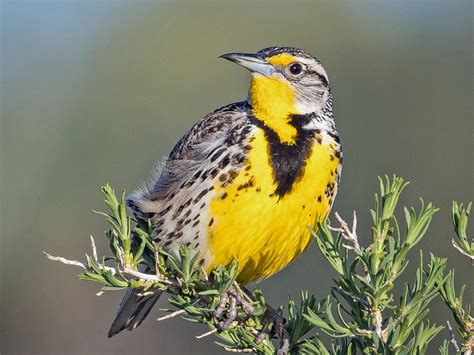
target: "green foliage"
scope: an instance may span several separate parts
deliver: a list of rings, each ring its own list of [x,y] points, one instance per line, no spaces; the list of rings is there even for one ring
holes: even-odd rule
[[[431,203],[425,204],[422,199],[420,208],[403,208],[404,232],[395,215],[399,198],[407,183],[399,177],[380,179],[380,193],[375,195],[375,207],[371,212],[373,223],[369,235],[362,239],[371,241],[366,247],[360,244],[356,229],[357,220],[355,214],[352,228],[336,213],[339,227],[333,227],[328,220],[318,225],[318,231],[310,230],[321,253],[335,271],[336,278],[328,296],[318,301],[314,295],[302,291],[299,302],[290,299],[286,308],[286,321],[283,328],[268,318],[268,306],[261,291],[257,288],[250,292],[237,284],[238,263],[234,261],[228,265],[218,267],[208,276],[199,265],[200,255],[183,245],[176,254],[169,254],[152,240],[153,228],[151,221],[135,221],[126,214],[124,194],[118,199],[109,184],[101,189],[110,212],[97,212],[106,218],[111,228],[105,233],[113,256],[99,258],[92,238],[92,255],[87,255],[85,263],[47,255],[50,259],[84,268],[81,279],[100,283],[102,291],[135,288],[144,292],[166,291],[172,308],[168,316],[180,315],[187,320],[207,325],[211,331],[201,337],[214,334],[220,339],[216,343],[230,351],[239,352],[311,354],[425,354],[429,344],[444,327],[430,323],[428,318],[430,302],[439,294],[452,311],[462,343],[459,347],[453,335],[440,346],[440,354],[448,354],[451,343],[459,353],[473,350],[473,319],[470,315],[470,305],[463,305],[464,286],[456,295],[453,269],[445,275],[446,260],[431,255],[428,262],[424,261],[423,253],[419,250],[419,263],[414,280],[397,288],[404,290],[398,299],[393,292],[409,262],[408,255],[424,236],[437,209]],[[468,241],[466,230],[471,204],[465,209],[455,202],[453,206],[453,223],[457,238],[455,244],[466,255],[473,255],[473,242]]]
[[[455,282],[455,270],[450,270],[445,279],[445,282],[440,284],[439,291],[442,298],[451,311],[455,320],[457,333],[461,336],[462,340],[461,345],[458,345],[455,339],[455,335],[451,334],[452,342],[458,353],[467,353],[474,350],[474,319],[471,315],[471,304],[463,305],[463,298],[465,289],[465,285],[462,286],[458,294],[456,293]],[[474,240],[471,238],[470,244],[467,235],[467,225],[472,203],[469,203],[466,209],[463,208],[463,204],[459,204],[454,200],[452,210],[452,217],[456,240],[452,240],[453,246],[462,254],[468,257],[474,262]],[[440,350],[443,355],[444,348],[448,346],[446,342]],[[451,333],[453,329],[449,329]]]
[[[360,246],[355,228],[351,231],[343,220],[337,215],[342,228],[331,228],[327,220],[320,225],[318,233],[313,232],[322,254],[334,268],[338,275],[332,290],[333,301],[327,300],[323,318],[309,312],[306,318],[317,327],[337,340],[337,350],[332,351],[341,354],[360,352],[385,354],[394,353],[424,353],[429,343],[442,327],[430,325],[427,319],[429,302],[437,295],[437,284],[443,277],[446,260],[431,256],[429,264],[425,266],[421,252],[419,265],[414,284],[405,284],[403,295],[397,302],[392,292],[397,280],[405,270],[408,264],[407,254],[424,236],[432,218],[437,210],[430,204],[425,205],[422,200],[418,213],[414,208],[404,209],[406,229],[405,233],[401,233],[397,220],[394,214],[400,194],[407,185],[401,178],[394,177],[393,180],[380,180],[380,194],[375,197],[375,209],[371,211],[374,224],[371,230],[371,244],[366,247]],[[336,317],[332,314],[335,307]],[[338,232],[335,237],[333,231]]]
[[[468,204],[467,208],[463,208],[463,204],[453,201],[452,212],[452,219],[454,227],[456,238],[452,240],[453,245],[464,255],[470,258],[474,264],[474,238],[469,239],[467,236],[467,228],[468,220],[472,205],[472,202]]]

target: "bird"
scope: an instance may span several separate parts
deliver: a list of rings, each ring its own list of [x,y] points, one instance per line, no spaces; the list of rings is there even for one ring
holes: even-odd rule
[[[151,183],[128,196],[125,203],[137,219],[152,220],[154,241],[168,252],[176,255],[183,244],[200,255],[199,264],[208,274],[219,265],[228,265],[235,259],[239,265],[237,280],[242,286],[254,283],[272,276],[298,257],[310,245],[312,238],[308,227],[314,228],[328,216],[339,186],[343,158],[340,138],[336,130],[333,112],[333,102],[328,76],[320,61],[303,49],[276,46],[263,49],[255,53],[227,53],[220,57],[250,70],[251,76],[247,99],[218,108],[195,123],[177,142]],[[131,331],[142,323],[159,297],[159,292],[149,295],[140,294],[140,290],[129,289],[124,298],[108,333],[110,337],[126,329]]]

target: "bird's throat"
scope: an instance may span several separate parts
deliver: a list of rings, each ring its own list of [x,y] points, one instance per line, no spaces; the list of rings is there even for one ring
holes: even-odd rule
[[[262,121],[264,125],[272,130],[278,135],[280,142],[292,145],[296,143],[297,132],[296,128],[291,124],[291,115],[298,114],[295,104],[295,94],[289,84],[277,78],[261,76],[259,75],[252,78],[250,86],[249,95],[253,114],[258,120]]]

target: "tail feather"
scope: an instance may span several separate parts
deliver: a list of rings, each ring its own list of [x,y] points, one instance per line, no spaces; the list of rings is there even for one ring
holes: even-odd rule
[[[116,316],[112,324],[108,333],[108,337],[111,337],[126,329],[130,331],[139,326],[147,316],[162,293],[159,289],[152,289],[146,291],[152,291],[152,294],[142,295],[145,291],[141,288],[133,289],[128,289],[121,302]],[[138,220],[146,220],[153,217],[155,213],[151,211],[145,211],[143,207],[154,207],[142,205],[146,202],[138,193],[135,195],[128,196],[126,202],[127,206],[133,213]],[[140,264],[139,269],[140,273],[147,271],[146,267]]]
[[[151,290],[154,294],[146,295],[138,295],[143,292],[143,289],[128,289],[121,303],[117,314],[112,324],[108,333],[108,337],[111,337],[126,329],[130,331],[138,327],[147,316],[163,291],[157,290]]]

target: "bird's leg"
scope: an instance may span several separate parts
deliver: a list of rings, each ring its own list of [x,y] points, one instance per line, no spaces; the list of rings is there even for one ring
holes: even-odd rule
[[[265,304],[266,308],[265,313],[262,320],[262,330],[256,335],[255,341],[258,345],[260,343],[265,339],[265,335],[269,333],[270,326],[272,335],[276,336],[280,341],[280,348],[277,352],[278,355],[286,355],[289,353],[290,343],[291,338],[289,333],[284,327],[284,320],[281,309],[276,310],[270,305],[267,303]],[[255,300],[256,298],[252,291],[245,287],[243,287],[242,290],[250,299]],[[253,306],[248,303],[248,304],[253,312]],[[248,313],[246,314],[252,315],[253,313]]]
[[[290,341],[290,336],[288,332],[284,327],[282,314],[281,313],[281,309],[276,310],[266,303],[266,310],[262,321],[263,327],[259,334],[256,337],[255,341],[257,344],[262,342],[271,325],[271,331],[280,341],[280,348],[277,352],[278,355],[287,355],[289,351]]]
[[[232,295],[229,296],[230,303],[227,314],[227,319],[222,322],[219,323],[219,326],[220,330],[225,330],[229,329],[233,322],[236,320],[237,316],[237,298]]]
[[[229,290],[221,294],[220,298],[219,303],[213,314],[213,315],[217,322],[217,328],[220,332],[220,330],[228,330],[237,317],[237,299],[233,293]],[[222,320],[225,311],[225,319]]]
[[[241,293],[239,288],[231,287],[229,290],[221,294],[219,303],[213,314],[215,319],[218,321],[217,328],[219,331],[228,329],[235,323],[243,320],[238,318],[238,307],[240,306],[247,317],[254,315],[254,309],[251,303],[246,298],[246,294],[251,300],[256,298],[251,291],[246,288],[241,289],[245,295]],[[256,335],[255,342],[258,344],[262,342],[268,333],[280,340],[280,348],[277,352],[278,355],[286,355],[289,353],[290,341],[290,336],[288,332],[284,327],[284,320],[282,316],[281,309],[276,310],[267,303],[266,308],[262,321],[262,330]],[[225,319],[223,317],[225,311]]]
[[[278,315],[275,319],[274,322],[274,331],[280,341],[280,348],[277,352],[277,355],[287,355],[289,351],[290,343],[290,335],[286,329],[284,327],[283,322],[283,318],[281,315],[281,308]]]
[[[240,305],[246,316],[249,317],[254,315],[254,308],[251,303],[251,302],[247,301],[244,294],[242,294],[238,288],[236,288],[232,287],[230,291],[231,294],[236,298],[238,306],[239,305]],[[247,290],[248,292],[248,290],[244,288],[243,291],[248,295]],[[253,299],[253,297],[249,295],[250,299]]]
[[[247,319],[254,314],[254,309],[251,303],[246,298],[244,294],[236,287],[231,287],[228,291],[224,292],[220,297],[219,303],[213,314],[215,319],[219,321],[219,320],[223,318],[224,312],[226,313],[225,318],[223,321],[218,322],[218,326],[219,330],[223,330],[227,329],[232,325],[234,321],[242,321]],[[239,305],[245,314],[245,317],[242,319],[238,319],[238,309]]]
[[[220,319],[226,307],[229,297],[227,292],[225,292],[221,294],[219,303],[216,309],[213,314],[216,319]]]

